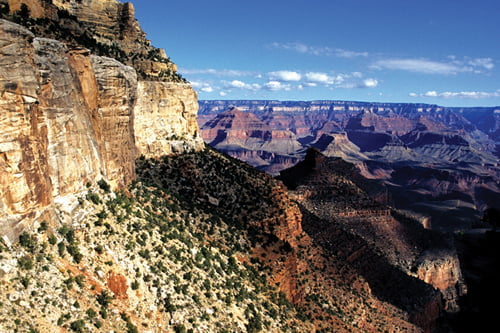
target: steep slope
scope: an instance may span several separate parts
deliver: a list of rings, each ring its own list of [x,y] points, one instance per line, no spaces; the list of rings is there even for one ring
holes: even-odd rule
[[[311,323],[300,319],[297,311],[280,293],[268,285],[266,279],[269,272],[249,256],[249,251],[256,237],[225,214],[218,214],[216,210],[208,211],[203,197],[186,199],[181,175],[189,169],[170,170],[164,177],[172,182],[160,188],[152,186],[157,179],[155,164],[167,163],[168,159],[140,161],[138,168],[140,182],[135,183],[122,192],[110,192],[107,182],[99,181],[98,186],[89,184],[86,194],[80,198],[76,214],[87,216],[78,223],[54,225],[53,221],[39,223],[21,234],[19,243],[7,248],[1,245],[0,270],[0,331],[54,332],[59,331],[92,332],[180,332],[191,331],[216,332],[257,332],[264,329],[279,332],[291,331],[298,332],[309,332],[314,330]],[[201,159],[212,172],[217,160],[202,153],[189,155],[189,159]],[[235,167],[243,174],[252,171]]]
[[[443,295],[445,310],[453,312],[458,310],[458,299],[465,291],[463,280],[458,259],[452,245],[445,238],[431,231],[423,229],[418,223],[375,201],[358,186],[369,188],[375,186],[359,175],[353,165],[336,158],[330,158],[323,155],[316,150],[310,148],[304,161],[291,168],[282,171],[280,177],[291,190],[292,197],[300,205],[304,215],[303,228],[314,239],[341,256],[352,262],[360,274],[368,280],[373,291],[381,297],[390,301],[407,310],[414,305],[416,295],[428,295],[425,285],[420,285],[409,276],[419,278],[439,289]],[[352,246],[358,247],[358,251],[352,252]],[[440,275],[428,270],[440,270]],[[411,304],[406,304],[405,299],[412,299]],[[380,280],[386,283],[379,285]]]
[[[97,332],[106,331],[153,331],[256,332],[264,330],[275,332],[372,332],[395,331],[420,332],[429,331],[440,309],[439,294],[423,282],[392,270],[387,273],[402,284],[392,295],[380,294],[384,281],[375,282],[375,277],[358,271],[367,261],[381,257],[359,236],[334,228],[337,241],[329,245],[312,232],[302,230],[302,216],[297,205],[290,201],[282,184],[269,176],[229,157],[208,149],[204,151],[154,159],[139,159],[137,167],[138,181],[122,192],[110,192],[108,183],[89,184],[85,195],[80,198],[77,214],[87,216],[77,224],[59,226],[50,221],[35,225],[20,236],[20,242],[10,247],[2,246],[0,261],[0,309],[2,330],[47,331],[64,330]],[[414,305],[409,308],[402,297],[394,298],[398,293],[411,298]]]
[[[302,216],[297,205],[289,200],[284,186],[269,176],[227,156],[209,150],[202,154],[185,154],[156,161],[142,161],[151,166],[143,169],[139,176],[151,179],[154,185],[166,189],[176,188],[178,195],[208,214],[216,214],[233,225],[248,230],[251,243],[249,250],[252,254],[249,262],[258,262],[267,273],[267,281],[278,288],[316,328],[326,331],[355,332],[380,332],[386,330],[405,330],[418,332],[422,329],[409,322],[414,322],[427,330],[439,314],[440,296],[429,286],[414,278],[407,278],[415,284],[422,286],[421,293],[408,287],[406,296],[411,298],[416,306],[411,309],[403,307],[390,299],[384,299],[366,278],[356,270],[356,265],[363,263],[355,258],[362,240],[358,237],[342,233],[344,247],[337,248],[344,254],[334,253],[317,239],[302,231]]]

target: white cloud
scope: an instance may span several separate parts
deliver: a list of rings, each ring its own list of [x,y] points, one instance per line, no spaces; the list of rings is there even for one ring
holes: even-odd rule
[[[246,87],[247,85],[247,84],[239,80],[234,80],[229,83],[229,85],[230,87],[242,89]]]
[[[225,80],[216,78],[202,79],[191,81],[193,87],[200,93],[217,93],[223,96],[236,90],[255,92],[264,90],[275,91],[297,91],[322,87],[355,89],[364,88],[373,88],[379,86],[379,81],[374,78],[364,78],[362,73],[358,72],[344,73],[339,73],[315,71],[304,72],[289,70],[281,70],[277,71],[271,71],[259,77],[250,78],[254,83],[236,76]],[[216,70],[207,70],[203,73],[216,73]]]
[[[229,69],[215,69],[211,68],[205,69],[194,69],[180,68],[179,71],[182,75],[203,75],[226,76],[231,76],[235,77],[248,76],[255,76],[260,74],[253,71],[249,71]]]
[[[424,93],[420,94],[414,93],[410,93],[409,96],[414,97],[433,97],[451,99],[451,98],[470,99],[478,99],[487,98],[500,97],[500,89],[493,92],[472,91],[450,92],[446,92],[428,91]]]
[[[321,72],[309,72],[305,74],[305,76],[306,80],[311,83],[329,84],[333,84],[334,80],[332,77],[325,73]]]
[[[193,88],[194,89],[200,92],[202,92],[209,93],[214,91],[214,89],[211,84],[204,82],[196,81],[192,81],[191,84]]]
[[[481,67],[485,69],[490,70],[494,68],[494,66],[493,59],[489,58],[475,58],[477,59],[472,59],[468,61],[468,64],[475,67]]]
[[[401,59],[382,59],[375,62],[371,65],[371,68],[376,69],[400,70],[419,73],[432,74],[439,74],[450,75],[467,72],[474,73],[483,73],[484,70],[490,70],[494,68],[493,58],[476,58],[472,59],[467,57],[459,61],[455,56],[448,57],[449,61],[436,61],[425,59],[417,59],[413,58]]]
[[[282,70],[283,71],[277,71],[268,73],[269,76],[271,80],[282,81],[289,82],[296,81],[300,81],[302,77],[298,72]]]
[[[345,83],[338,85],[338,88],[352,89],[369,88],[374,88],[378,86],[380,82],[376,79],[372,78],[368,78],[361,81],[358,80],[354,81],[349,81]]]
[[[299,42],[293,42],[283,43],[275,42],[270,45],[273,48],[280,49],[318,56],[333,56],[345,58],[366,57],[370,54],[367,52],[362,52],[347,50],[340,48],[334,48],[326,46],[322,47],[312,46]]]
[[[380,69],[401,70],[406,71],[430,74],[455,74],[461,71],[459,67],[455,65],[448,63],[433,61],[422,59],[385,59],[376,61],[371,68]]]
[[[339,57],[346,58],[363,57],[367,57],[369,56],[368,52],[361,52],[346,50],[337,48],[337,49],[334,50],[334,55],[338,56]]]
[[[438,95],[439,94],[435,91],[427,91],[427,92],[423,94],[423,96],[428,97],[437,97]]]
[[[273,91],[284,90],[289,91],[287,90],[291,90],[291,86],[288,84],[283,84],[282,82],[278,81],[269,81],[263,86],[267,89]]]
[[[249,84],[239,80],[233,80],[233,81],[225,83],[225,87],[229,89],[233,88],[237,89],[248,90],[256,91],[261,89],[261,87],[259,84],[255,83]]]
[[[214,91],[213,87],[209,86],[204,86],[206,87],[202,87],[200,90],[204,92],[209,93]]]
[[[367,88],[373,88],[378,86],[378,80],[372,78],[368,78],[363,81],[363,86]]]

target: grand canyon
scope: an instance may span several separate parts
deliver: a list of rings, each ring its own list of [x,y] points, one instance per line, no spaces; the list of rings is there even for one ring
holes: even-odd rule
[[[190,83],[182,77],[164,50],[153,47],[135,17],[134,5],[113,0],[0,0],[0,332],[462,332],[470,327],[481,330],[495,320],[482,298],[495,299],[496,232],[468,233],[475,222],[485,225],[496,216],[480,221],[482,210],[498,208],[498,109],[450,110],[441,107],[345,102],[199,101]]]
[[[308,147],[316,148],[327,156],[338,157],[355,165],[363,177],[384,187],[372,193],[383,201],[407,212],[437,230],[450,231],[469,229],[473,223],[478,221],[487,208],[499,209],[500,197],[499,177],[500,117],[500,108],[456,108],[433,105],[334,101],[200,101],[200,110],[198,120],[204,140],[214,147],[274,175],[303,159]]]

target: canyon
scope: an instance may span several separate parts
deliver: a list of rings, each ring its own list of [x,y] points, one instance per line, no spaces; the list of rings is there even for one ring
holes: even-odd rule
[[[309,147],[318,148],[324,155],[341,158],[356,165],[364,177],[385,186],[383,191],[371,193],[382,201],[408,213],[437,230],[446,231],[468,230],[478,221],[488,207],[499,209],[500,195],[499,139],[500,108],[453,108],[434,105],[335,101],[220,101],[200,101],[198,120],[204,140],[214,147],[274,175],[302,160]]]
[[[375,332],[438,332],[443,315],[460,312],[459,298],[468,293],[456,249],[447,237],[423,226],[415,217],[390,206],[389,193],[380,182],[390,169],[369,159],[389,142],[430,142],[425,151],[440,139],[454,151],[454,158],[469,156],[479,147],[453,135],[436,138],[431,130],[442,127],[440,122],[423,121],[430,131],[412,131],[422,125],[400,116],[398,127],[350,102],[344,102],[344,111],[364,115],[361,119],[346,117],[325,124],[323,116],[289,118],[287,112],[303,112],[293,106],[272,102],[276,115],[252,101],[268,118],[213,102],[221,113],[211,121],[205,105],[163,50],[153,47],[134,17],[134,5],[113,0],[0,0],[0,289],[0,331],[149,332]],[[247,157],[267,166],[274,160],[278,179],[203,143],[204,130],[215,147],[225,152],[248,145]],[[480,118],[491,138],[480,162],[491,172],[496,171],[492,158],[497,128]],[[383,137],[375,147],[363,145],[365,134]],[[342,153],[342,159],[329,156],[323,146]],[[413,182],[402,167],[398,179]],[[327,116],[330,102],[316,106]],[[335,131],[344,127],[351,127],[353,135]],[[315,121],[318,126],[314,138],[309,131]],[[473,138],[485,138],[479,131]],[[479,163],[465,166],[468,171]]]

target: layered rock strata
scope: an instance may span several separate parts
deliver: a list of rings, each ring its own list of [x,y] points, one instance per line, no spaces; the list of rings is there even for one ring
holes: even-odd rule
[[[376,179],[387,187],[386,194],[382,201],[427,221],[426,226],[441,231],[454,231],[468,229],[488,207],[497,207],[500,200],[498,152],[498,128],[500,112],[498,107],[476,108],[453,108],[422,104],[380,103],[337,101],[233,101],[200,101],[200,115],[198,119],[203,137],[207,143],[266,172],[274,174],[293,165],[303,158],[308,147],[315,147],[328,156],[341,158],[356,165],[367,178]],[[234,114],[241,120],[237,122],[222,122],[235,108],[245,115]],[[255,137],[256,124],[271,135]],[[274,134],[280,131],[288,134],[286,139]]]
[[[49,1],[37,0],[1,0],[0,5],[7,6],[8,12],[4,16],[29,28],[35,35],[60,40],[72,45],[82,46],[91,50],[94,54],[116,58],[121,62],[134,67],[141,78],[150,80],[186,82],[178,73],[176,65],[169,59],[164,50],[153,47],[135,18],[135,9],[130,2],[122,3],[116,0],[53,0]]]
[[[196,122],[197,102],[196,95],[189,84],[153,81],[138,81],[135,69],[111,58],[93,55],[89,50],[51,39],[37,37],[24,27],[5,20],[0,20],[0,51],[2,55],[0,63],[0,169],[0,234],[8,244],[13,241],[20,232],[37,220],[50,219],[57,210],[59,218],[73,220],[72,212],[78,203],[77,197],[86,189],[86,185],[104,178],[115,188],[122,188],[135,178],[135,157],[142,154],[152,157],[202,148],[203,143],[199,136]]]

